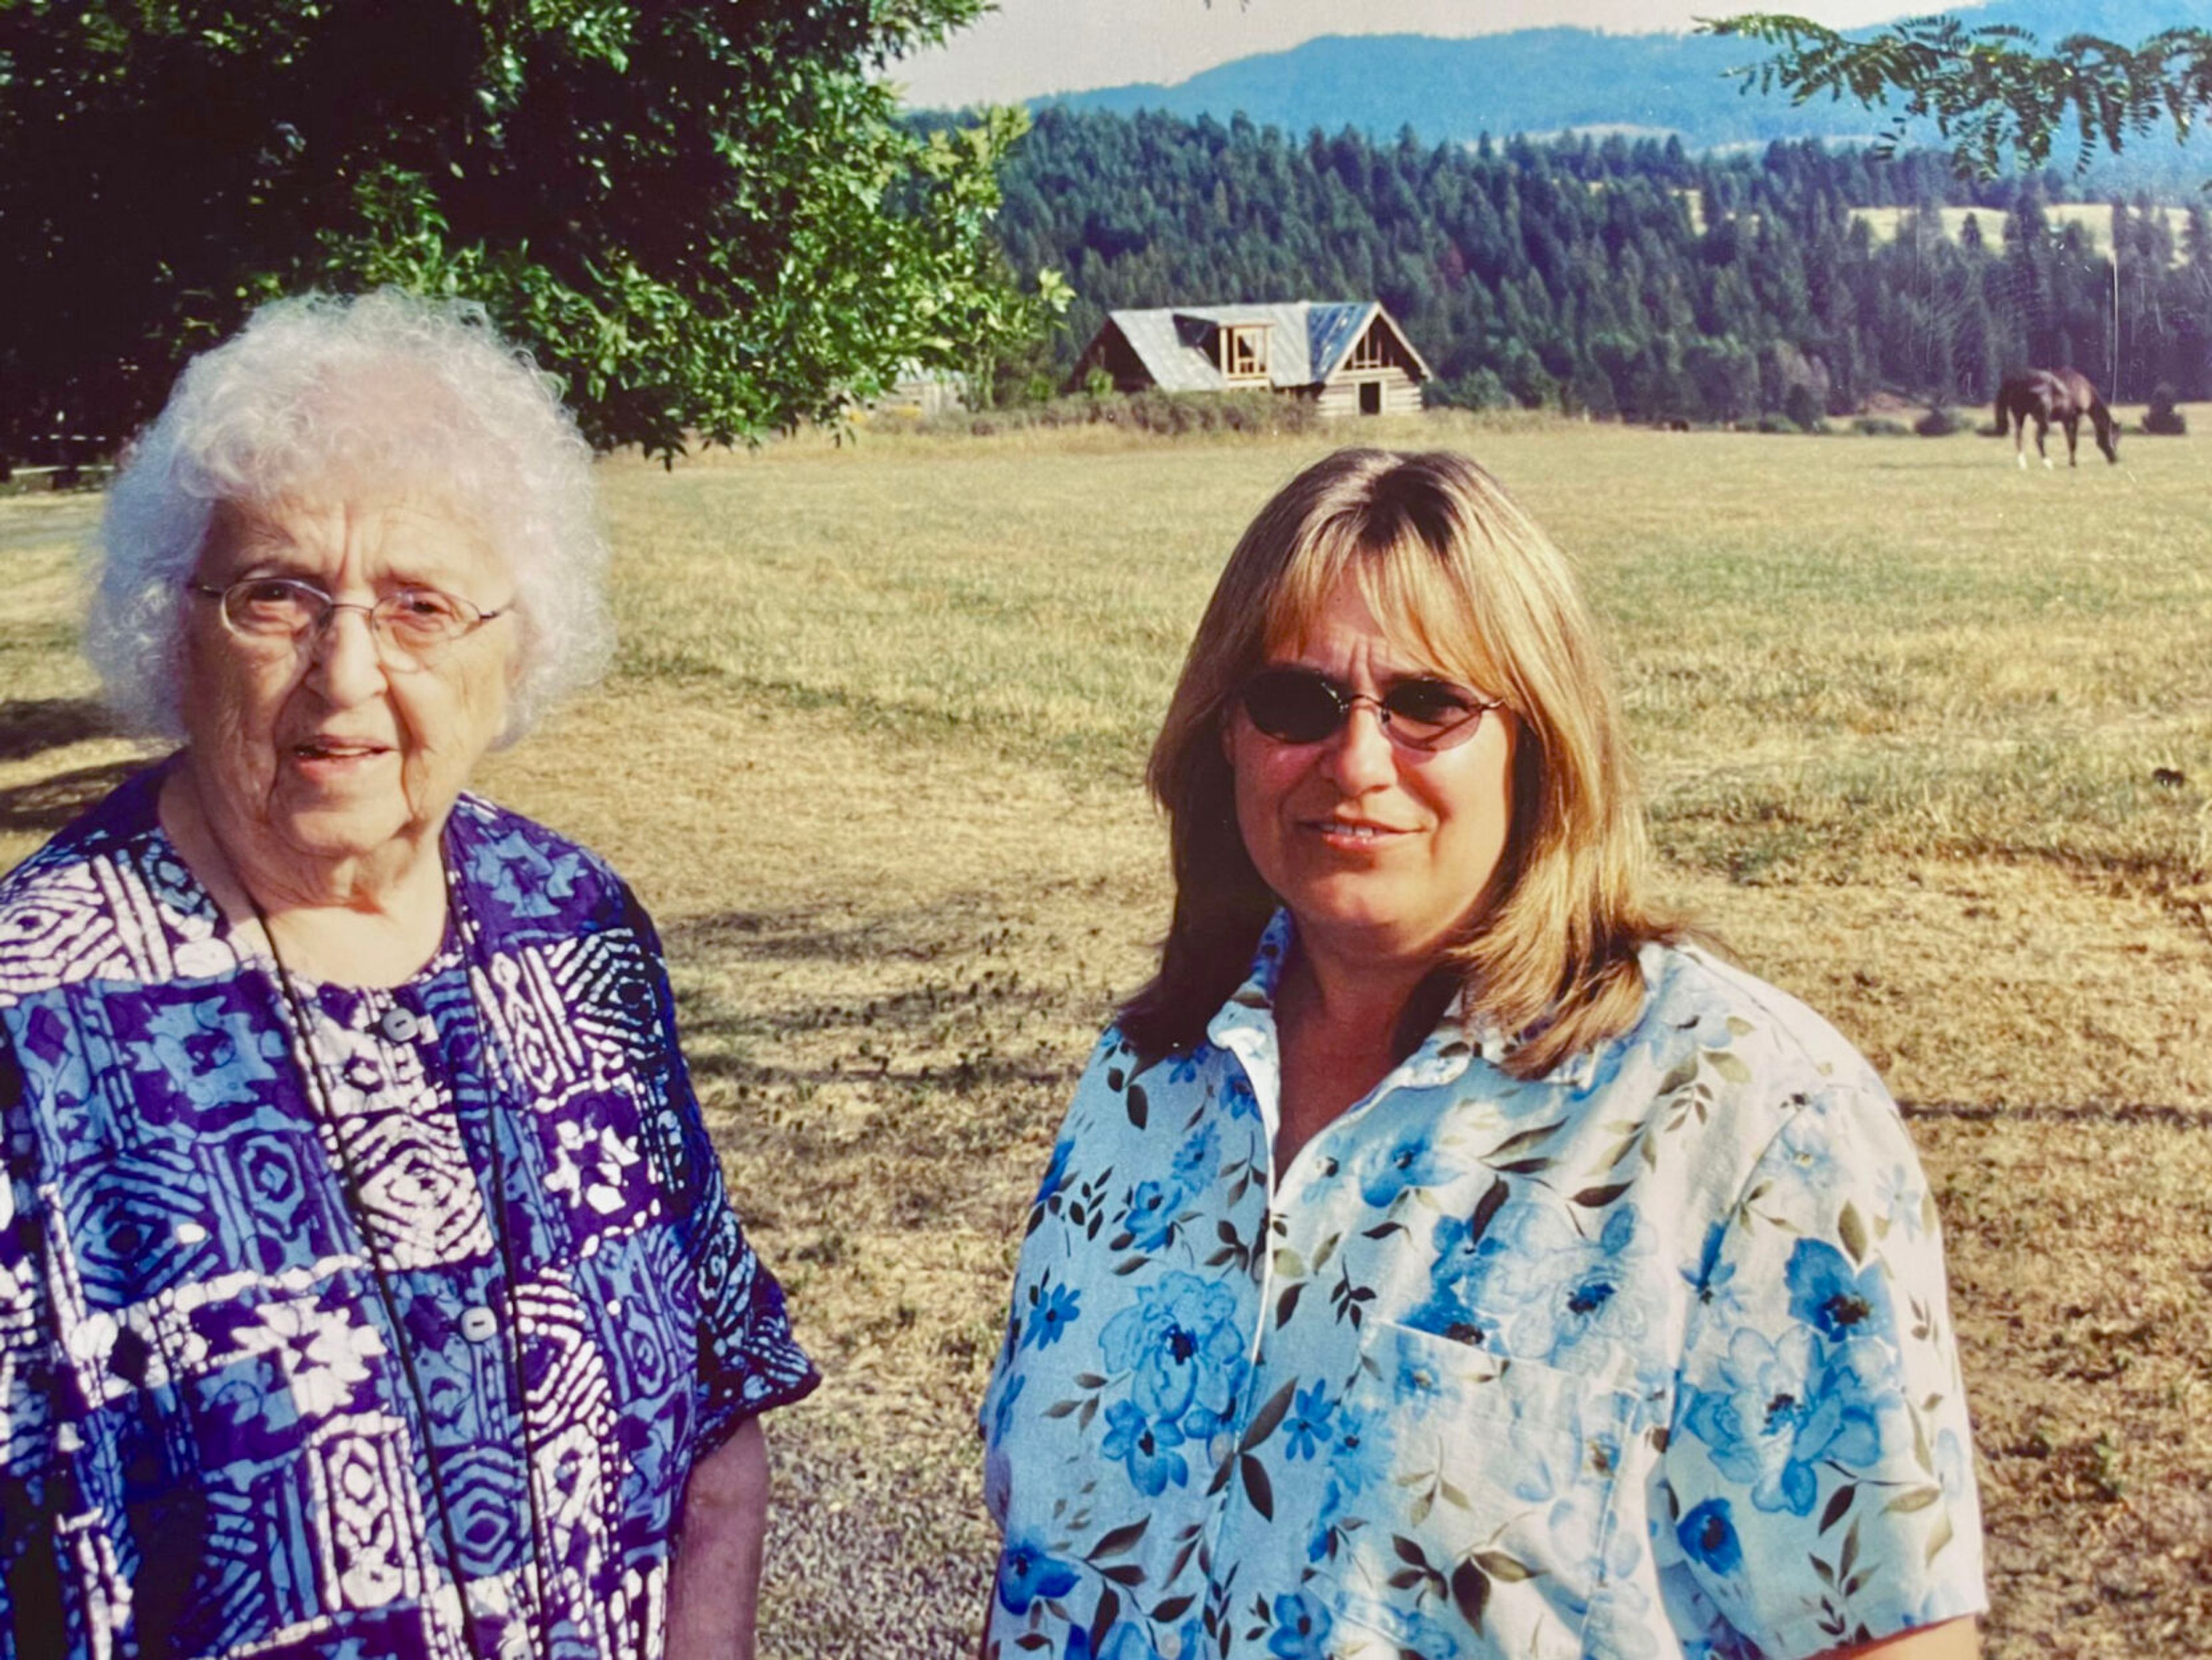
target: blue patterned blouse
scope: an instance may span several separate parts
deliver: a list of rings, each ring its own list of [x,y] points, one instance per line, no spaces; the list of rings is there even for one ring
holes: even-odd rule
[[[0,1101],[8,1176],[0,1201],[0,1657],[57,1656],[653,1657],[660,1651],[670,1555],[688,1470],[750,1414],[799,1398],[817,1381],[728,1203],[677,1045],[669,988],[651,924],[630,892],[597,858],[522,818],[464,797],[445,833],[453,918],[434,960],[403,986],[358,990],[293,980],[307,1027],[285,1007],[270,960],[238,945],[156,823],[160,768],[131,780],[0,884]]]
[[[1079,1086],[1030,1217],[1006,1340],[983,1407],[987,1494],[1005,1532],[985,1653],[1109,1660],[1430,1660],[1802,1657],[1983,1608],[1978,1508],[1933,1206],[1896,1110],[1862,1058],[1801,1004],[1690,949],[1645,948],[1646,1009],[1632,1031],[1534,1082],[1504,1072],[1506,1042],[1449,1018],[1394,1073],[1276,1170],[1272,1158],[1279,1073],[1271,1000],[1291,931],[1281,915],[1263,937],[1254,973],[1194,1052],[1144,1068],[1109,1030]]]

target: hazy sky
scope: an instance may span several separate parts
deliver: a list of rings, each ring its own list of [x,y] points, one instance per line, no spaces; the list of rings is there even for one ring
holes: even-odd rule
[[[1937,9],[1941,0],[1777,0],[1761,6],[1733,0],[1000,0],[999,9],[942,48],[912,58],[892,70],[915,106],[955,106],[975,101],[1012,101],[1044,94],[1138,82],[1175,82],[1231,58],[1285,50],[1324,34],[1404,33],[1464,36],[1558,24],[1632,33],[1687,29],[1695,19],[1755,9],[1789,11],[1840,27]]]

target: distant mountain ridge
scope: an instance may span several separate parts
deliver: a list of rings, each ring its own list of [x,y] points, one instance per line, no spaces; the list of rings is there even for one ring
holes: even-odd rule
[[[1322,36],[1289,51],[1235,60],[1172,85],[1138,83],[1031,100],[1031,103],[1121,112],[1160,109],[1187,119],[1245,118],[1291,132],[1353,127],[1382,137],[1409,127],[1425,142],[1469,142],[1482,133],[1553,135],[1568,130],[1639,130],[1676,135],[1698,151],[1809,137],[1845,141],[1869,138],[1884,126],[1884,118],[1847,100],[1793,105],[1785,94],[1745,93],[1727,71],[1765,55],[1756,42],[1681,34],[1613,34],[1558,26],[1464,39],[1407,36]],[[2094,33],[2132,45],[2166,28],[2203,24],[2203,8],[2189,0],[1994,0],[1992,4],[1955,10],[1963,22],[2023,27],[2046,46],[2074,33]],[[1934,142],[1930,125],[1914,129],[1914,142]]]

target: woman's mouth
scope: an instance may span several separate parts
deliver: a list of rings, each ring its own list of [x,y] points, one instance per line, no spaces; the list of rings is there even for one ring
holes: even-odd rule
[[[1374,849],[1408,833],[1397,827],[1370,821],[1326,818],[1304,821],[1301,827],[1319,836],[1330,846],[1355,849]]]
[[[386,745],[365,741],[317,737],[291,745],[289,752],[295,762],[320,767],[336,767],[374,759],[390,752]]]

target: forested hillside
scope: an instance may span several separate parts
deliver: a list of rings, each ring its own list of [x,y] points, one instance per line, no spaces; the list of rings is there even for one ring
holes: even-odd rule
[[[1351,127],[1386,137],[1408,124],[1433,142],[1473,141],[1480,132],[1558,135],[1568,130],[1676,135],[1693,151],[1806,137],[1860,139],[1890,128],[1893,112],[1820,97],[1799,104],[1785,95],[1745,95],[1743,81],[1730,72],[1759,61],[1761,49],[1744,40],[1698,34],[1615,33],[1556,25],[1450,39],[1413,34],[1321,36],[1287,50],[1228,61],[1172,85],[1139,83],[1055,94],[1032,102],[1127,115],[1141,110],[1226,121],[1237,113],[1292,131]],[[2131,45],[2171,27],[2202,21],[2203,0],[1991,0],[1949,9],[1967,27],[2016,29],[2048,45],[2082,32]],[[2170,127],[2154,126],[2122,155],[2100,159],[2096,173],[2123,188],[2197,189],[2212,170],[2212,139],[2178,146]],[[1924,119],[1905,129],[1910,143],[1936,144],[1936,125]],[[2063,137],[2054,159],[2072,165],[2071,142]]]
[[[1849,412],[1883,389],[1942,403],[1985,401],[2003,373],[2023,365],[2072,365],[2139,399],[2166,380],[2184,398],[2212,398],[2212,228],[2198,200],[2175,233],[2148,202],[2117,204],[2118,268],[2075,227],[2053,228],[2044,209],[2065,184],[2058,176],[1968,185],[1933,153],[1884,162],[1803,142],[1723,159],[1697,159],[1670,140],[1428,146],[1408,134],[1380,144],[1353,131],[1296,139],[1255,124],[1045,109],[1008,167],[1000,238],[1016,270],[1060,269],[1079,296],[1054,349],[1062,374],[1109,308],[1212,301],[1381,298],[1428,360],[1448,401],[1554,404],[1636,418],[1713,420]],[[1960,239],[1945,240],[1936,213],[1907,216],[1893,240],[1881,241],[1850,216],[1853,206],[1975,207]]]

